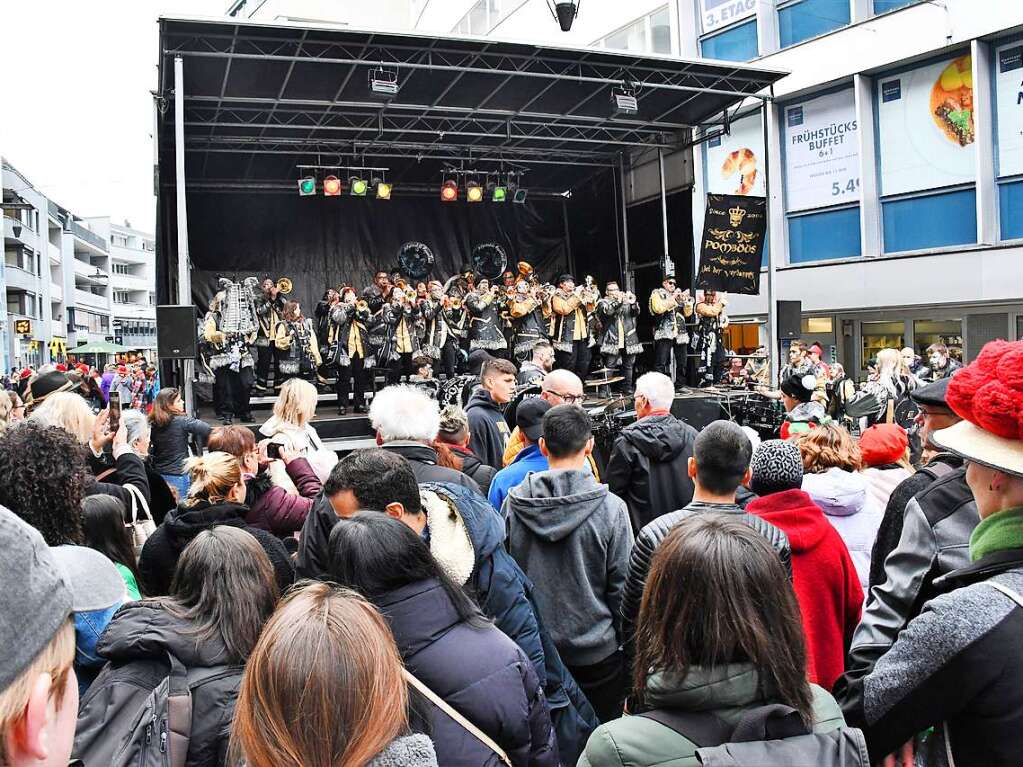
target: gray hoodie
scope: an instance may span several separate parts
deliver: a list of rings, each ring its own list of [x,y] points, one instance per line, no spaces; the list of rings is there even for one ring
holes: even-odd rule
[[[508,550],[536,587],[535,596],[541,615],[561,655],[569,665],[591,665],[607,659],[621,644],[621,602],[633,539],[628,511],[624,502],[596,480],[588,468],[583,470],[550,470],[531,474],[509,493],[506,507],[508,511]]]

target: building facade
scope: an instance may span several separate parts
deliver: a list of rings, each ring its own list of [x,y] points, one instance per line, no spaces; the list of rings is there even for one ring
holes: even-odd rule
[[[155,311],[150,298],[155,292],[155,255],[152,236],[110,224],[108,219],[82,219],[44,196],[19,170],[3,159],[2,172],[4,239],[4,258],[0,287],[7,308],[3,318],[0,357],[2,370],[63,360],[67,350],[87,342],[116,341],[118,321],[148,322],[150,326],[137,337],[123,336],[124,345],[142,351],[155,349]],[[121,235],[127,244],[123,246],[114,237]],[[130,302],[123,305],[117,301],[124,296]],[[115,273],[124,269],[127,264],[128,274]]]
[[[666,158],[668,189],[691,190],[694,253],[698,253],[707,193],[737,193],[769,196],[768,257],[775,267],[774,299],[801,301],[803,337],[823,344],[829,357],[860,379],[879,347],[912,346],[921,354],[932,342],[945,342],[957,357],[972,358],[988,339],[1023,337],[1023,4],[998,0],[640,0],[627,3],[584,3],[570,33],[561,32],[544,0],[409,0],[408,30],[434,34],[460,34],[647,53],[749,62],[792,73],[775,85],[771,102],[746,104],[727,116],[727,129],[712,128],[693,137],[702,141],[693,150]],[[765,273],[759,296],[730,296],[734,345],[746,350],[767,338],[768,291]],[[652,187],[649,156],[632,157],[626,189],[629,204],[640,204]],[[661,254],[633,254],[633,261],[655,262]]]

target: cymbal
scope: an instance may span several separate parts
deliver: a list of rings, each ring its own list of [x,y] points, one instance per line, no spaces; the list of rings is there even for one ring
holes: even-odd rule
[[[624,381],[624,376],[617,376],[611,378],[596,380],[598,379],[591,379],[586,381],[586,386],[594,386],[592,387],[602,386]]]

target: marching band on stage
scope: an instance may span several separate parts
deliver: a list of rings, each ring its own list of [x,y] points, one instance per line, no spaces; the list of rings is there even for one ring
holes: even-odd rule
[[[371,284],[360,291],[348,284],[328,288],[308,318],[298,301],[291,300],[292,280],[248,277],[239,283],[221,277],[200,331],[200,372],[212,380],[215,411],[224,422],[249,416],[249,393],[271,391],[287,378],[301,377],[326,388],[332,378],[340,414],[366,412],[366,383],[379,374],[389,382],[419,381],[424,367],[450,379],[465,373],[468,355],[476,350],[522,362],[530,358],[534,347],[543,340],[554,346],[555,368],[569,369],[586,381],[595,357],[604,367],[602,374],[621,382],[624,393],[632,392],[636,357],[643,349],[636,327],[641,305],[633,293],[622,290],[616,280],[607,283],[604,296],[590,275],[577,285],[572,274],[561,274],[555,283],[542,283],[529,263],[519,261],[517,274],[509,270],[493,281],[468,269],[443,283],[435,279],[412,284],[399,274],[377,271]],[[714,383],[724,370],[725,346],[722,332],[727,323],[724,298],[710,291],[696,301],[670,277],[649,296],[648,306],[653,317],[656,370],[670,374],[673,356],[678,386],[686,385],[689,360],[698,359],[694,382]]]

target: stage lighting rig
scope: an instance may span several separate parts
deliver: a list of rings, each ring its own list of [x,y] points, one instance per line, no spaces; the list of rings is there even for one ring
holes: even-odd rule
[[[316,194],[316,179],[312,176],[307,176],[298,179],[298,188],[300,196],[311,196]]]
[[[469,203],[478,203],[483,201],[484,191],[480,184],[475,181],[469,181],[466,185],[466,198]]]
[[[375,179],[374,183],[376,190],[376,196],[378,200],[390,200],[393,188],[392,184],[379,179]]]
[[[379,67],[371,70],[369,74],[369,83],[371,96],[378,99],[389,100],[395,97],[399,91],[399,87],[396,71]]]
[[[495,203],[502,203],[507,200],[508,192],[507,187],[499,183],[489,185],[489,189],[491,201]]]
[[[517,188],[514,193],[513,198],[513,203],[518,204],[525,204],[526,200],[527,200],[528,190],[521,188]]]
[[[611,89],[611,97],[613,108],[613,116],[632,116],[638,114],[638,103],[635,86],[624,84],[621,86],[616,86]]]
[[[457,181],[453,180],[447,180],[442,185],[440,192],[440,197],[443,202],[455,202],[458,198],[458,188]]]
[[[340,180],[337,176],[331,175],[324,178],[323,183],[323,192],[324,196],[340,196],[342,192],[342,184]]]
[[[352,196],[365,197],[368,190],[368,182],[363,178],[359,176],[352,176],[350,179],[350,195]]]

